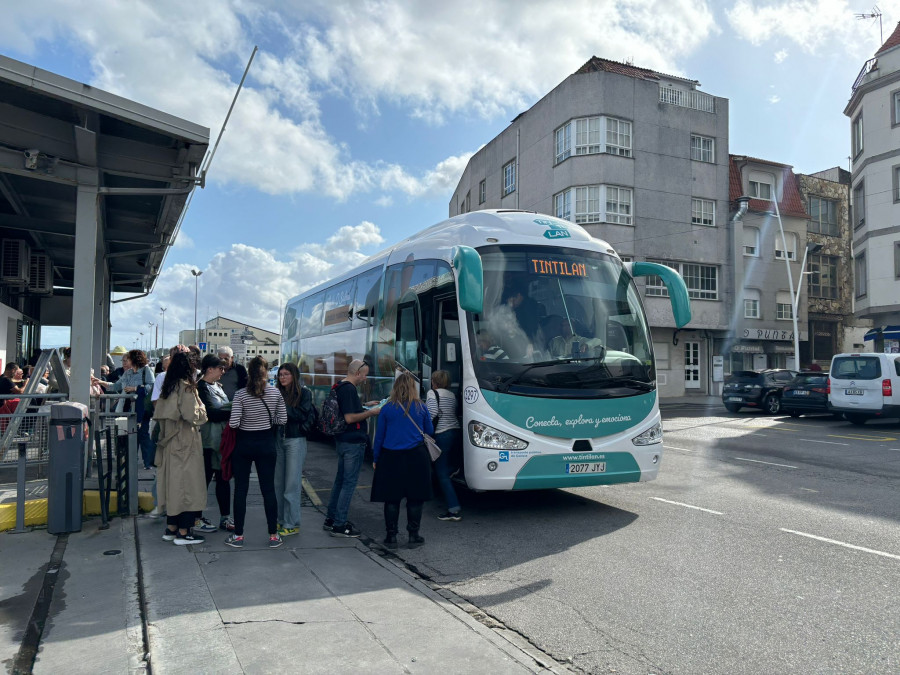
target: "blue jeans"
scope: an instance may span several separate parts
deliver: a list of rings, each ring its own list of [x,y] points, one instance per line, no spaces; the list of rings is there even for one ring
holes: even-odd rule
[[[140,419],[137,430],[137,440],[141,453],[143,462],[145,467],[152,467],[154,463],[156,451],[156,445],[151,436],[150,429],[151,417],[149,413],[145,413],[143,420]]]
[[[336,448],[338,459],[338,466],[327,511],[326,518],[331,519],[335,525],[341,525],[347,522],[350,504],[357,485],[359,473],[363,460],[366,446],[365,442],[357,443],[352,443],[337,441]]]
[[[303,437],[290,438],[278,437],[276,448],[275,487],[277,502],[278,521],[286,529],[299,528],[301,517],[301,489],[302,471],[307,452],[307,439]]]
[[[435,440],[442,451],[440,456],[434,463],[434,467],[440,487],[444,495],[448,511],[455,513],[459,512],[461,508],[450,477],[450,458],[451,450],[455,447],[460,431],[459,429],[451,429],[435,435]]]

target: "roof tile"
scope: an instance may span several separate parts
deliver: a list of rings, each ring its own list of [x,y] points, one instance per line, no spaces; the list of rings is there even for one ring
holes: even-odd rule
[[[743,187],[738,161],[747,161],[781,168],[783,176],[782,182],[783,186],[782,197],[778,204],[781,215],[808,218],[803,199],[799,189],[799,182],[790,165],[750,157],[730,155],[729,182],[729,201],[734,201],[743,195]],[[757,199],[750,199],[748,208],[753,211],[767,212],[773,210],[771,202],[767,200]]]
[[[900,23],[898,23],[897,27],[875,54],[877,56],[899,45],[900,45]]]

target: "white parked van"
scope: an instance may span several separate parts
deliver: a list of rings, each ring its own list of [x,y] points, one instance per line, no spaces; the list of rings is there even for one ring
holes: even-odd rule
[[[866,353],[845,353],[834,356],[831,363],[828,390],[828,396],[830,407],[834,413],[843,413],[845,418],[853,424],[861,425],[870,419],[893,418],[900,419],[900,354]]]

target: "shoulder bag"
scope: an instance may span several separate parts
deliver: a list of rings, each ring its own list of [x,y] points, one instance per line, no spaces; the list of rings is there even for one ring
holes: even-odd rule
[[[436,461],[441,455],[442,451],[434,439],[423,431],[411,416],[408,410],[404,410],[404,412],[420,433],[427,448],[432,462]]]
[[[437,388],[433,388],[430,390],[434,393],[437,406],[437,414],[431,418],[433,426],[436,430],[440,415],[440,399]]]

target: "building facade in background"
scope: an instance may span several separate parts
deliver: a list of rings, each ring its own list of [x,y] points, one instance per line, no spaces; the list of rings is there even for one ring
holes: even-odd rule
[[[609,242],[625,260],[645,260],[667,264],[681,271],[692,299],[693,318],[688,329],[676,330],[665,286],[655,277],[639,282],[652,331],[660,392],[663,397],[714,391],[712,360],[728,338],[734,294],[734,273],[729,254],[728,209],[728,100],[699,91],[696,81],[594,57],[511,123],[469,160],[449,204],[449,216],[478,209],[516,208],[554,215],[584,226],[592,235]]]
[[[220,346],[230,346],[234,351],[236,360],[240,363],[245,363],[256,356],[262,356],[272,366],[280,364],[280,334],[224,317],[218,316],[207,321],[200,330],[198,336],[196,330],[184,330],[179,332],[179,344],[205,344],[206,348],[203,353],[215,353]]]
[[[855,311],[858,317],[873,320],[874,349],[881,352],[886,346],[885,339],[900,333],[900,24],[870,60],[865,63],[852,87],[851,97],[843,112],[851,121],[851,145],[852,167],[850,189]]]
[[[801,269],[807,242],[807,216],[797,177],[789,165],[751,157],[732,155],[730,159],[730,198],[733,204],[742,196],[750,197],[747,213],[731,218],[732,247],[729,253],[734,262],[734,286],[740,290],[733,308],[730,336],[723,349],[725,372],[793,367],[794,345],[793,299],[798,296],[797,319],[801,353],[808,338],[806,290]],[[776,200],[781,219],[781,228],[776,213]]]

